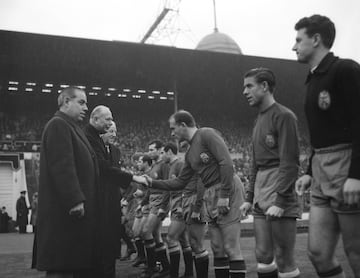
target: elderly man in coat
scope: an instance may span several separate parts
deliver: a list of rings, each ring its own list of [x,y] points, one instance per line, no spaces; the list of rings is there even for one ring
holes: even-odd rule
[[[99,185],[99,212],[100,216],[97,227],[99,235],[98,243],[96,248],[97,252],[97,263],[95,272],[97,277],[108,278],[115,278],[115,263],[118,252],[120,237],[120,233],[118,229],[120,222],[120,208],[119,187],[127,188],[132,181],[140,183],[148,183],[144,177],[136,176],[123,171],[116,164],[115,166],[111,155],[111,151],[107,149],[101,136],[106,133],[113,123],[113,119],[112,114],[109,108],[100,104],[92,110],[90,117],[90,123],[85,128],[85,133],[96,154],[99,165],[100,180]]]
[[[95,153],[92,148],[78,123],[82,121],[88,109],[86,95],[84,91],[76,87],[68,87],[61,92],[58,98],[59,109],[45,127],[42,138],[40,165],[40,178],[38,202],[38,212],[36,241],[37,253],[35,265],[38,270],[46,271],[46,277],[91,277],[92,269],[94,262],[95,222],[97,218],[96,199],[98,183],[98,166]]]

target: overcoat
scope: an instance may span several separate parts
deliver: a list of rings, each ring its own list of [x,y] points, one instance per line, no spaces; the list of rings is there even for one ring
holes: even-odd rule
[[[25,197],[21,196],[22,197],[19,197],[16,203],[16,212],[17,210],[16,224],[19,226],[26,226],[28,223],[28,219],[29,209],[26,202]]]
[[[40,162],[40,176],[38,200],[37,237],[37,259],[36,266],[38,270],[67,270],[88,269],[93,266],[94,258],[95,230],[95,222],[97,210],[96,198],[98,183],[98,166],[95,154],[85,135],[79,125],[64,113],[58,111],[45,127],[42,138]],[[69,214],[70,209],[84,201],[85,215],[81,218]]]
[[[98,255],[101,255],[101,259],[105,259],[109,258],[114,259],[118,255],[120,246],[120,230],[121,219],[120,196],[120,187],[128,187],[132,179],[132,174],[130,174],[121,170],[118,164],[120,157],[120,152],[113,147],[115,146],[110,146],[110,152],[108,152],[103,141],[100,136],[99,132],[95,128],[89,124],[85,128],[84,130],[87,137],[96,154],[99,165],[100,176],[98,202],[100,217],[97,222],[97,227],[99,235],[99,239],[97,249]]]

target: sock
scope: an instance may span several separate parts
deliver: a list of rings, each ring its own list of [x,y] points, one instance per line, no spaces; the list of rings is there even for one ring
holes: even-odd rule
[[[279,278],[295,278],[300,277],[300,272],[298,268],[297,267],[294,271],[286,272],[279,272],[278,275]]]
[[[164,243],[162,242],[156,245],[156,247],[155,252],[156,250],[156,256],[157,260],[161,263],[163,270],[169,270],[170,266],[170,264],[167,256],[166,247]]]
[[[345,278],[345,275],[341,266],[341,265],[338,266],[329,271],[320,273],[321,272],[318,272],[318,276],[320,277],[333,278]]]
[[[147,257],[147,260],[148,268],[150,268],[152,269],[156,267],[155,247],[155,244],[154,239],[149,239],[151,240],[145,240],[145,245]]]
[[[180,254],[180,247],[177,243],[177,245],[171,246],[168,247],[169,251],[170,263],[170,276],[173,277],[177,277],[179,276],[179,272]]]
[[[182,249],[183,253],[183,257],[185,266],[185,276],[192,276],[193,274],[193,261],[192,250],[190,246],[187,247],[183,248]]]
[[[231,260],[229,264],[230,266],[230,271],[229,269],[230,274],[229,278],[245,278],[246,272],[246,265],[244,260]]]
[[[195,259],[196,277],[199,278],[208,278],[208,273],[209,257],[208,252],[205,250],[195,255]]]
[[[278,271],[277,266],[275,262],[273,262],[269,264],[259,263],[257,265],[258,278],[278,278]]]
[[[214,259],[214,263],[215,277],[218,278],[228,278],[229,276],[229,259],[226,257],[215,257]]]
[[[141,238],[136,238],[135,240],[135,244],[137,251],[138,257],[140,258],[144,258],[145,260],[145,250],[143,240],[142,242]]]

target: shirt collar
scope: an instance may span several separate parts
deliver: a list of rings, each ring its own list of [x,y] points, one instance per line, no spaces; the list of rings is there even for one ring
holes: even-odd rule
[[[308,83],[313,75],[322,74],[326,73],[334,62],[339,58],[335,56],[334,55],[332,52],[329,52],[321,61],[318,66],[314,67],[309,73],[308,75],[305,83]]]

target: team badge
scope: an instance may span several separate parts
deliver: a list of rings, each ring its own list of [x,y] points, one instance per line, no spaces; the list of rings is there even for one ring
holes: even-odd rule
[[[158,179],[158,173],[154,172],[156,173],[153,173],[153,179]]]
[[[274,136],[271,134],[267,134],[269,135],[266,135],[265,141],[266,145],[270,148],[273,148],[276,144]]]
[[[200,156],[201,161],[205,164],[207,164],[209,162],[210,158],[208,154],[206,153],[201,153]]]
[[[331,99],[330,95],[328,91],[323,91],[319,93],[318,102],[319,108],[323,110],[327,110],[330,107],[331,103]]]

